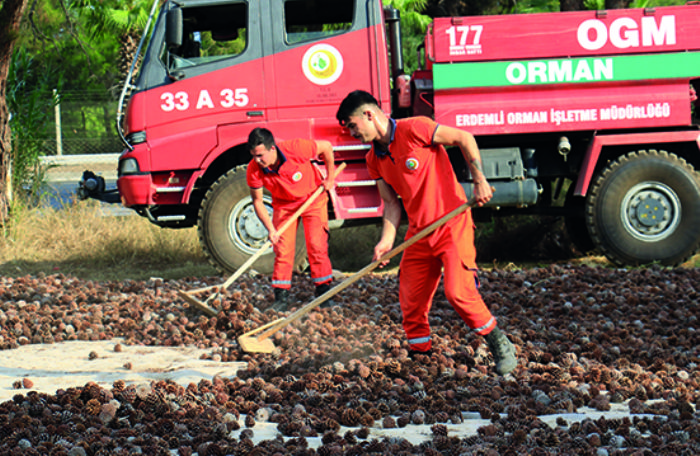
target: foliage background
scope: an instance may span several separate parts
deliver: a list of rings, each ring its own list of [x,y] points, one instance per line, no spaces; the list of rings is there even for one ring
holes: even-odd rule
[[[152,5],[152,0],[35,0],[28,8],[13,58],[12,73],[8,79],[8,88],[13,94],[11,128],[17,132],[18,148],[31,148],[30,156],[39,153],[46,155],[57,154],[54,104],[59,103],[63,154],[108,153],[118,152],[122,147],[116,132],[116,105],[123,81],[132,59]],[[409,74],[419,66],[416,48],[423,40],[426,27],[436,15],[470,15],[559,11],[559,0],[469,0],[385,0],[385,4],[401,11],[405,70]],[[667,4],[681,4],[681,0],[635,0],[628,5],[649,7]],[[603,0],[581,0],[587,9],[599,9],[606,6]],[[39,108],[42,113],[32,113]]]

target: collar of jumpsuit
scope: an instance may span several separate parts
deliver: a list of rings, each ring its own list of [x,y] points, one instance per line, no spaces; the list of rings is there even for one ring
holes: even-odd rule
[[[392,161],[394,161],[389,150],[390,145],[394,140],[396,128],[396,122],[393,118],[389,118],[389,127],[391,132],[389,144],[385,146],[381,144],[377,141],[373,141],[373,147],[375,155],[379,158],[389,157]]]
[[[275,144],[274,146],[277,152],[279,159],[279,164],[276,170],[269,167],[266,167],[262,168],[263,173],[268,174],[272,173],[279,174],[279,170],[281,167],[287,160],[281,149]]]

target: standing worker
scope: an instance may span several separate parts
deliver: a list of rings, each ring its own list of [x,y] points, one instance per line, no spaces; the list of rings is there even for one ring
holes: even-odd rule
[[[331,142],[300,139],[284,141],[276,144],[272,132],[263,128],[256,128],[249,133],[248,146],[253,157],[247,168],[247,180],[256,214],[269,233],[275,256],[272,284],[275,300],[271,308],[278,311],[284,311],[288,308],[294,262],[297,219],[281,234],[275,228],[280,226],[304,204],[321,183],[327,191],[334,187],[335,164]],[[315,295],[319,296],[329,290],[333,275],[331,263],[328,254],[328,197],[325,191],[300,215],[303,222],[312,280],[316,288]],[[324,181],[310,161],[319,157],[324,159],[328,177]],[[263,187],[269,191],[272,197],[273,217],[271,221],[263,202]],[[328,300],[327,306],[333,304]]]
[[[337,118],[341,125],[348,128],[352,136],[364,142],[373,144],[366,157],[370,177],[376,181],[384,206],[382,237],[374,249],[374,262],[392,249],[402,214],[400,197],[407,213],[409,224],[406,239],[466,202],[467,198],[455,175],[444,145],[458,145],[469,167],[474,184],[475,203],[480,206],[492,199],[492,190],[483,173],[479,150],[473,135],[458,129],[438,124],[425,116],[395,120],[385,115],[371,94],[359,90],[346,95],[337,112]],[[432,301],[444,269],[444,288],[447,299],[466,324],[478,334],[485,337],[496,364],[496,371],[501,375],[511,372],[517,365],[515,347],[496,325],[496,321],[479,294],[474,241],[474,228],[470,209],[457,216],[405,250],[400,265],[400,282],[399,297],[403,318],[403,326],[413,355],[419,353],[429,354],[432,346],[428,316]]]

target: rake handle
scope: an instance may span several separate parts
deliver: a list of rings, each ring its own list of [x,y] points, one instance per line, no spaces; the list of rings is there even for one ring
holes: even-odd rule
[[[255,338],[258,340],[263,340],[271,336],[286,326],[301,318],[319,305],[354,283],[384,262],[392,258],[428,235],[451,219],[475,205],[475,198],[468,202],[461,205],[457,208],[443,216],[375,261],[365,267],[322,295],[316,298],[308,304],[293,313],[285,319],[261,333]]]

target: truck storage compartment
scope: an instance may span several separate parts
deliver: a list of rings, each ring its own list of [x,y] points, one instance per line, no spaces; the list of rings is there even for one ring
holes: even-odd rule
[[[483,165],[483,171],[486,177],[490,181],[496,179],[523,179],[525,175],[523,163],[519,148],[514,147],[506,148],[482,149],[481,154]]]

